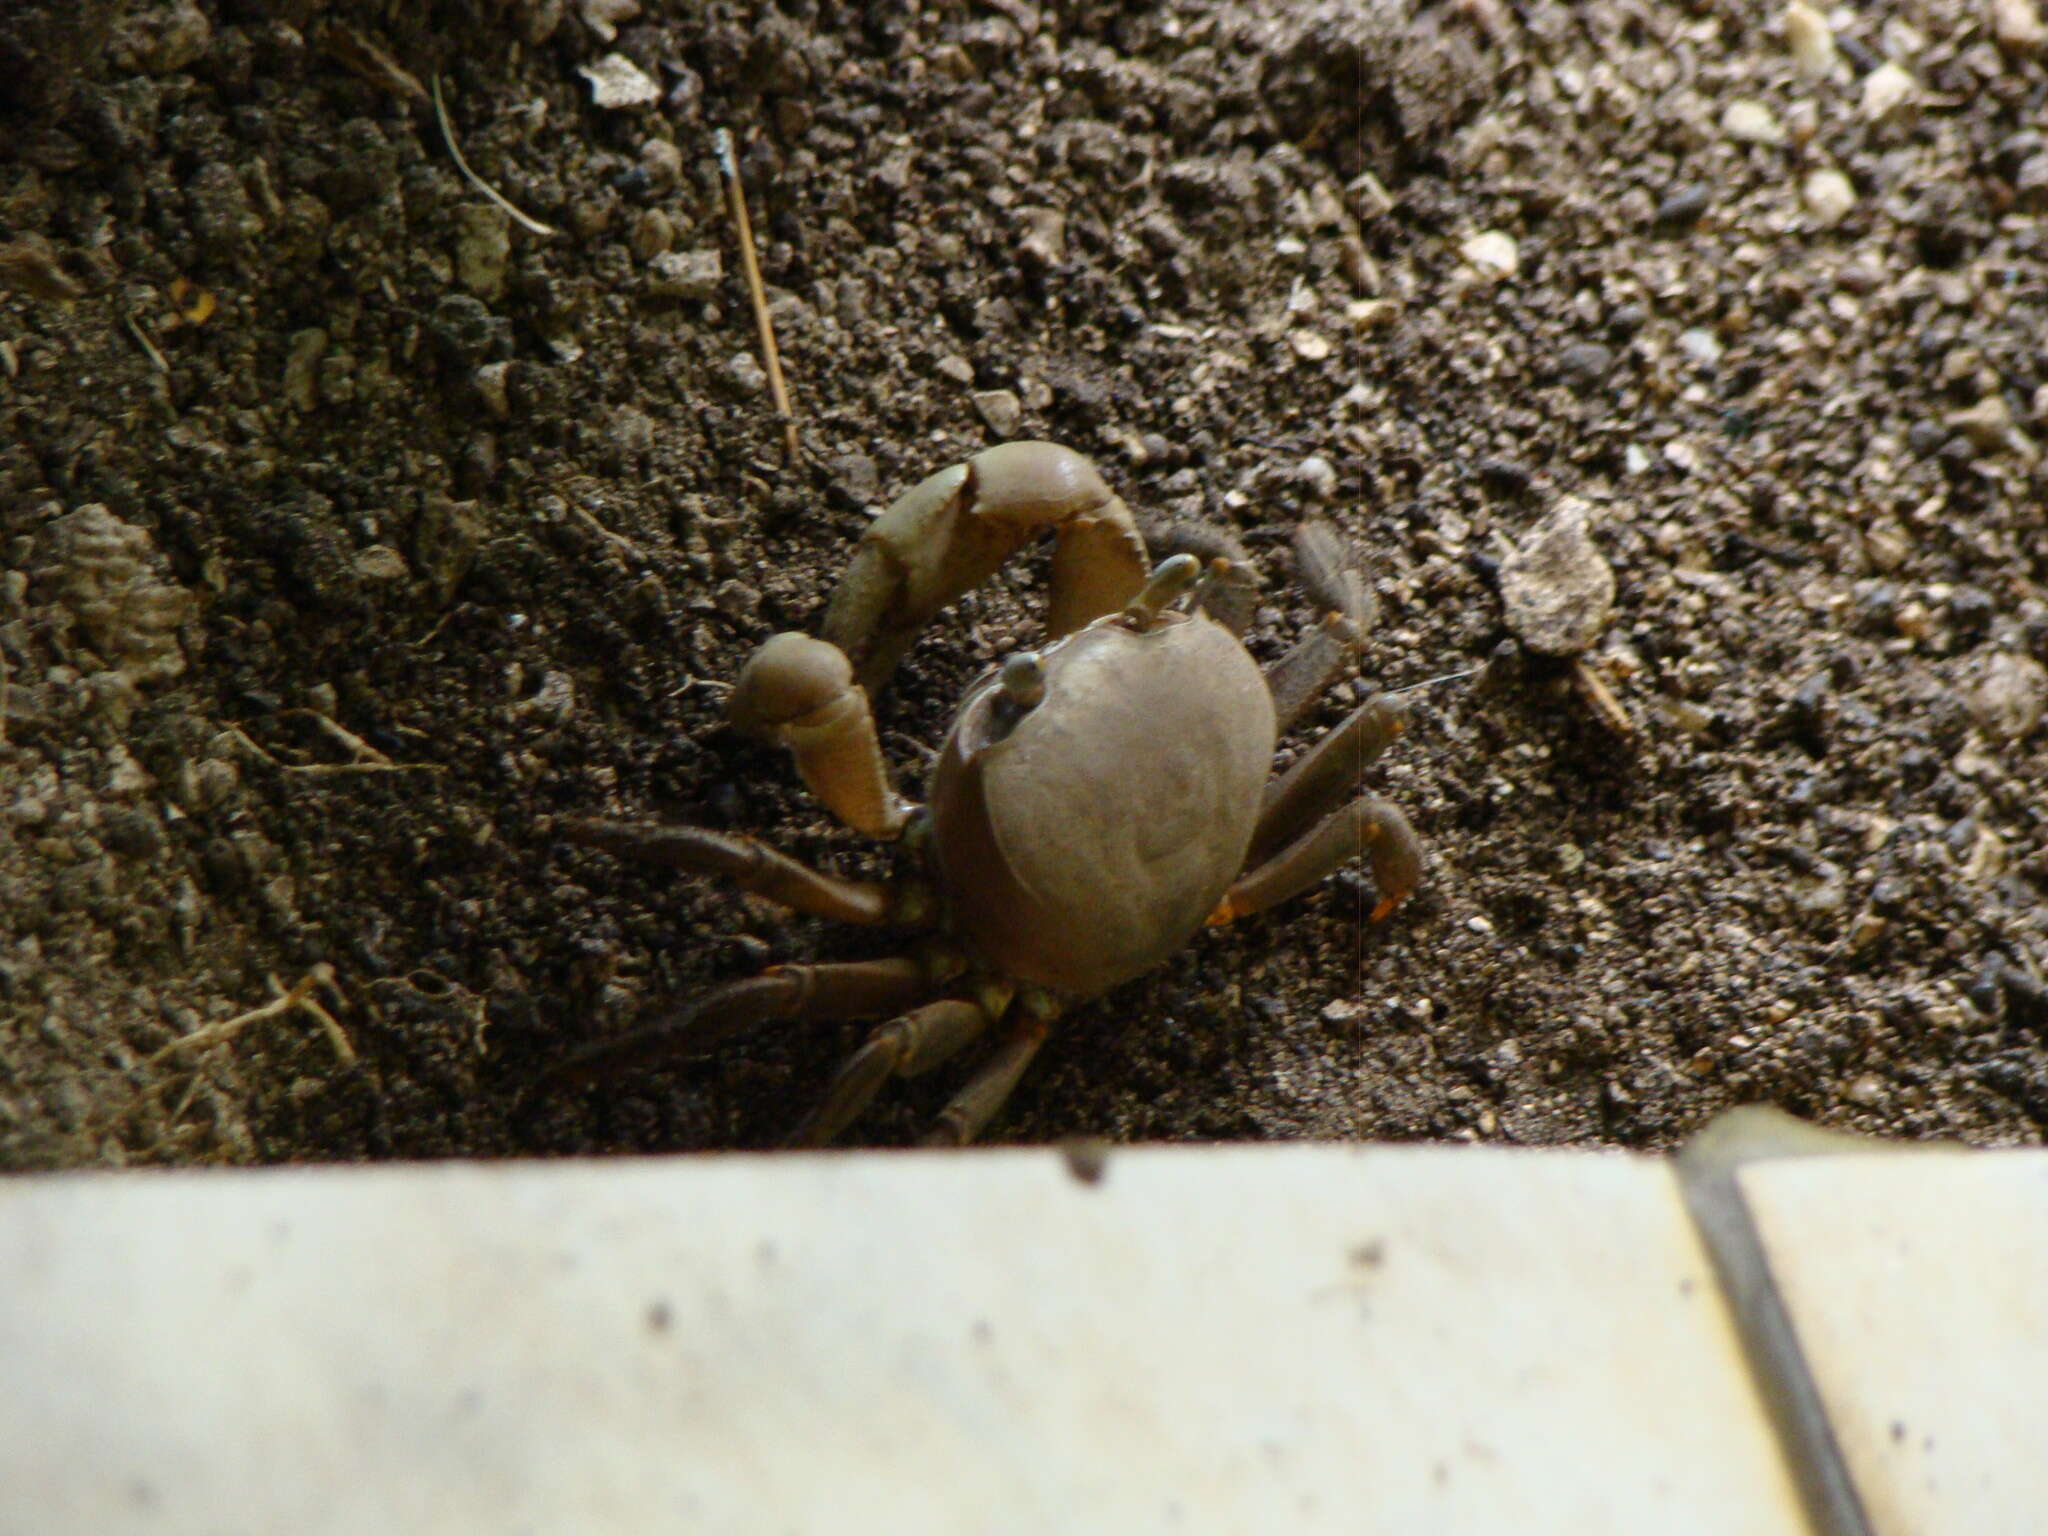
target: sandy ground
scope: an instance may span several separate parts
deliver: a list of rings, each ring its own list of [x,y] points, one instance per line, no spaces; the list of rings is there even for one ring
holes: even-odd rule
[[[595,0],[436,4],[26,2],[0,18],[0,652],[0,1166],[237,1162],[771,1145],[798,1120],[863,1026],[767,1027],[717,1052],[513,1113],[538,1076],[573,1047],[773,961],[886,954],[890,943],[561,843],[554,817],[613,813],[744,829],[846,873],[882,865],[805,797],[785,759],[722,726],[720,687],[768,633],[814,623],[868,517],[920,477],[1004,437],[1050,437],[1086,452],[1139,511],[1233,530],[1270,578],[1248,644],[1268,659],[1313,616],[1288,590],[1290,530],[1322,516],[1361,548],[1381,607],[1362,678],[1320,706],[1283,761],[1363,694],[1495,661],[1486,677],[1419,693],[1415,729],[1373,773],[1432,849],[1418,898],[1374,926],[1370,877],[1348,872],[1065,1019],[992,1138],[1411,1138],[1666,1146],[1727,1105],[1764,1100],[1842,1127],[1986,1143],[2038,1143],[2048,1125],[2048,530],[2048,178],[2042,24],[2035,0],[1804,8],[1646,0],[1097,5],[682,6]],[[881,708],[886,751],[915,783],[968,678],[1037,633],[1042,553],[962,602],[916,650]],[[710,147],[715,127],[735,133],[802,439],[785,462]],[[1526,583],[1577,590],[1579,665],[1517,649]],[[887,1090],[852,1140],[913,1140],[961,1079],[948,1070]],[[507,217],[457,171],[425,90],[437,79],[468,161],[542,232]],[[1512,554],[1561,514],[1591,540],[1561,572]],[[318,971],[310,1001],[220,1030]]]

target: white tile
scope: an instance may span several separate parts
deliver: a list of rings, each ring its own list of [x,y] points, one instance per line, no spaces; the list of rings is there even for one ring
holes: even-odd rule
[[[1737,1176],[1807,1362],[1874,1531],[1881,1536],[2027,1536],[2048,1529],[2048,1153],[1925,1153],[1907,1156],[1824,1158],[1752,1166]]]
[[[1707,1268],[1665,1166],[1607,1155],[1300,1147],[1114,1152],[1100,1185],[1082,1184],[1052,1152],[761,1158],[14,1180],[0,1192],[0,1531],[811,1532],[1245,1532],[1790,1533],[1802,1529]]]

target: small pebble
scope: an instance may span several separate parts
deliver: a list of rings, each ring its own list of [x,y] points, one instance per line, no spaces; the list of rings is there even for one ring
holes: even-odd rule
[[[768,381],[765,372],[751,353],[745,351],[734,354],[719,371],[723,381],[736,393],[745,396],[756,396],[766,389]]]
[[[1331,342],[1319,333],[1305,329],[1296,329],[1289,332],[1288,339],[1291,348],[1303,361],[1318,362],[1327,358],[1333,350]]]
[[[1015,437],[1021,424],[1022,404],[1018,396],[1009,390],[976,391],[972,398],[977,411],[991,432],[999,438],[1006,440]]]
[[[1885,1095],[1885,1086],[1882,1079],[1871,1073],[1864,1073],[1855,1078],[1844,1091],[1844,1098],[1861,1107],[1875,1107],[1883,1102]]]
[[[2048,31],[2035,0],[1990,0],[1992,32],[1999,45],[2011,54],[2029,55],[2037,53],[2048,40]]]
[[[641,147],[639,154],[640,167],[644,174],[648,191],[656,196],[665,195],[680,183],[683,166],[681,153],[675,142],[662,138],[650,138]]]
[[[577,66],[577,70],[591,86],[594,106],[605,109],[622,109],[649,104],[659,99],[660,92],[655,82],[623,55],[615,53],[602,58],[592,65]]]
[[[716,248],[678,252],[668,251],[655,254],[648,261],[648,291],[658,298],[697,302],[707,300],[714,296],[723,280],[723,256]]]
[[[737,579],[730,579],[720,584],[713,594],[713,601],[721,612],[734,619],[751,620],[759,610],[762,596],[757,588]]]
[[[1822,12],[1797,0],[1785,7],[1784,20],[1787,45],[1802,72],[1811,77],[1823,77],[1833,69],[1837,55],[1832,27]]]
[[[970,385],[974,382],[975,372],[972,363],[964,357],[956,354],[950,354],[939,359],[934,368],[942,376],[960,385]]]
[[[509,378],[513,363],[507,359],[481,365],[471,376],[479,397],[492,417],[499,420],[509,419],[511,412],[509,389]]]
[[[878,498],[880,486],[879,470],[874,459],[865,453],[847,452],[837,456],[831,463],[832,486],[858,507],[869,505]]]
[[[456,210],[456,272],[461,285],[486,303],[503,296],[510,254],[509,220],[502,210],[485,203],[464,204]]]
[[[1705,328],[1692,328],[1682,333],[1678,338],[1678,346],[1693,361],[1703,367],[1712,367],[1720,361],[1724,350],[1723,345],[1713,331]]]
[[[1040,207],[1020,207],[1015,215],[1021,231],[1018,247],[1020,253],[1047,269],[1063,263],[1065,252],[1065,217],[1054,209]]]
[[[1607,626],[1617,592],[1613,571],[1587,531],[1593,508],[1580,498],[1567,498],[1500,564],[1499,581],[1507,626],[1528,649],[1551,656],[1574,657],[1592,646]]]
[[[1883,121],[1904,106],[1918,92],[1918,84],[1913,75],[1895,62],[1886,62],[1865,78],[1860,110],[1865,119],[1874,122]]]
[[[1998,742],[2016,742],[2028,736],[2040,724],[2048,705],[2048,669],[2031,657],[2009,652],[1997,652],[1988,659],[1983,679],[1970,699],[1971,712],[1985,735]]]
[[[389,545],[373,544],[359,551],[353,558],[353,566],[358,579],[371,584],[396,583],[404,580],[411,574],[403,555]]]
[[[669,251],[673,241],[673,224],[661,209],[643,209],[634,221],[629,240],[630,248],[636,259],[644,263]]]
[[[1830,227],[1840,222],[1854,207],[1857,201],[1855,189],[1847,176],[1837,169],[1823,167],[1810,172],[1804,179],[1801,189],[1802,200],[1807,210],[1821,226]]]
[[[1300,461],[1295,474],[1312,496],[1319,500],[1330,500],[1336,495],[1339,484],[1338,473],[1329,459],[1321,455],[1312,455]]]
[[[1460,256],[1476,271],[1487,280],[1498,281],[1514,276],[1519,268],[1519,250],[1514,238],[1501,231],[1489,230],[1473,236],[1460,245]]]
[[[1674,190],[1656,208],[1653,218],[1656,225],[1671,229],[1683,229],[1697,223],[1710,204],[1711,192],[1705,184],[1691,183]]]
[[[1532,474],[1528,468],[1516,461],[1491,456],[1479,462],[1476,468],[1480,482],[1496,495],[1514,497],[1526,494],[1532,483]]]
[[[1558,357],[1558,372],[1563,381],[1574,388],[1586,388],[1601,381],[1613,366],[1615,355],[1611,349],[1601,344],[1587,342],[1571,345]]]
[[[1946,428],[1962,435],[1981,453],[1995,453],[2013,444],[2014,425],[2010,410],[2002,394],[1994,390],[1970,408],[1950,414],[1945,421]]]
[[[1742,98],[1730,102],[1723,113],[1721,121],[1722,132],[1734,141],[1772,146],[1784,144],[1786,134],[1776,116],[1765,103],[1751,98]]]

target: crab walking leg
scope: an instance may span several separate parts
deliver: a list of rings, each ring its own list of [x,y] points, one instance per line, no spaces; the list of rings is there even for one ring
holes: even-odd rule
[[[889,840],[900,834],[913,808],[896,791],[880,748],[867,691],[855,680],[849,658],[834,645],[793,631],[773,635],[749,659],[736,681],[727,706],[728,719],[739,729],[788,748],[804,781],[833,813],[855,830]]]
[[[551,1069],[542,1080],[543,1091],[572,1087],[667,1058],[704,1051],[748,1027],[774,1019],[835,1020],[872,1017],[901,1011],[934,985],[933,967],[914,957],[899,957],[875,961],[774,967],[760,975],[717,988],[655,1024],[582,1047]]]
[[[894,1076],[911,1077],[943,1063],[981,1035],[991,1023],[990,1014],[978,1003],[962,999],[947,999],[924,1006],[879,1027],[841,1069],[819,1106],[791,1137],[791,1145],[820,1147],[832,1141],[867,1107],[884,1083]]]
[[[1365,769],[1390,747],[1406,729],[1407,713],[1404,703],[1389,695],[1377,695],[1362,705],[1293,764],[1285,774],[1268,784],[1246,857],[1247,865],[1261,864],[1326,816],[1354,792]]]
[[[568,840],[616,855],[699,874],[721,876],[744,890],[794,910],[855,924],[912,923],[920,916],[911,886],[849,880],[810,868],[751,837],[723,834],[703,828],[598,819],[574,819],[559,823],[559,830]]]
[[[1004,1104],[1045,1041],[1051,1020],[1045,1010],[1020,1009],[1010,1036],[942,1112],[934,1129],[924,1139],[925,1146],[960,1147],[974,1140]]]
[[[1355,625],[1341,614],[1332,612],[1277,660],[1268,665],[1263,672],[1274,707],[1276,729],[1284,731],[1302,716],[1310,704],[1357,663],[1361,643]]]
[[[1389,802],[1367,794],[1335,813],[1276,855],[1238,877],[1207,921],[1214,926],[1275,906],[1315,884],[1359,854],[1369,853],[1379,898],[1371,919],[1379,922],[1419,885],[1422,862],[1422,843],[1403,813]]]
[[[868,528],[828,609],[821,633],[850,657],[861,684],[877,693],[925,625],[959,594],[989,578],[1009,556],[1043,528],[1056,532],[1047,632],[1055,638],[1122,607],[1142,586],[1149,567],[1145,547],[1128,507],[1107,486],[1092,462],[1071,450],[1044,441],[1001,444],[926,479],[899,498]]]

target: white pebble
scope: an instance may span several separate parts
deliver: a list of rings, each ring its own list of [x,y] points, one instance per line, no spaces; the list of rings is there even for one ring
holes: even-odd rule
[[[1810,6],[1795,0],[1785,9],[1784,22],[1788,47],[1802,72],[1813,77],[1823,77],[1833,69],[1836,58],[1833,30],[1824,14]]]
[[[1484,278],[1496,281],[1514,276],[1518,270],[1519,260],[1518,245],[1512,237],[1502,231],[1490,230],[1470,237],[1459,247],[1462,258]]]
[[[2001,47],[2012,53],[2031,54],[2040,50],[2044,42],[2048,42],[2048,29],[2034,0],[1991,0],[1991,18],[1993,34]]]
[[[1776,116],[1765,103],[1751,98],[1742,98],[1730,102],[1724,111],[1721,120],[1722,131],[1728,138],[1741,142],[1780,146],[1785,140],[1785,133]]]
[[[1328,458],[1322,455],[1311,455],[1301,461],[1296,470],[1297,477],[1315,498],[1328,501],[1336,495],[1339,483],[1338,474],[1334,466]]]
[[[1801,196],[1807,210],[1822,227],[1832,227],[1852,210],[1857,200],[1855,189],[1845,174],[1833,168],[1821,168],[1808,173],[1802,185]]]
[[[1308,362],[1318,362],[1327,358],[1333,349],[1329,340],[1319,333],[1305,329],[1295,329],[1289,333],[1288,341],[1297,356]]]
[[[1986,664],[1982,680],[1970,701],[1972,712],[1985,735],[1995,742],[2016,742],[2026,737],[2039,725],[2048,709],[2048,670],[2030,656],[2007,652],[1995,653]]]
[[[1911,73],[1896,63],[1887,61],[1865,79],[1861,102],[1861,112],[1866,119],[1873,122],[1885,120],[1903,106],[1919,91],[1918,83]]]
[[[1006,440],[1015,437],[1021,424],[1022,408],[1021,400],[1015,392],[1000,389],[973,393],[973,402],[976,409],[990,430],[996,437]]]
[[[1678,338],[1678,346],[1696,363],[1704,367],[1711,367],[1719,361],[1723,353],[1723,345],[1711,330],[1704,328],[1693,328],[1682,333]]]

